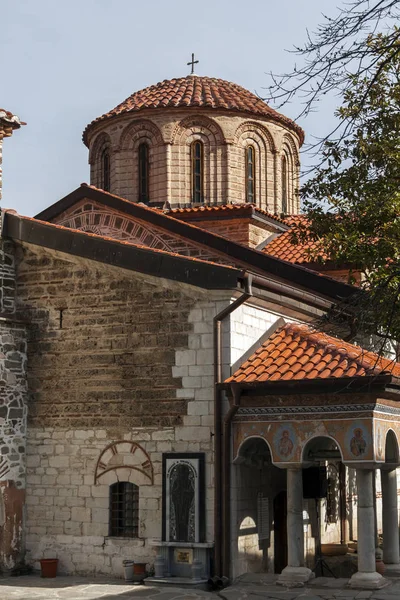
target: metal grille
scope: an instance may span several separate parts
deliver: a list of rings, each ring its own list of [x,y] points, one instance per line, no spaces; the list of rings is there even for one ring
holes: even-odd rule
[[[139,509],[139,486],[128,482],[118,482],[110,486],[110,512],[109,535],[119,537],[138,537]]]

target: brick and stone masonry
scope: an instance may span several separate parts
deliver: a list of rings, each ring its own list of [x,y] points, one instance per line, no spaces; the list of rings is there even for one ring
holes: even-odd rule
[[[7,570],[13,568],[23,557],[23,508],[25,499],[26,463],[25,459],[27,416],[26,343],[26,325],[15,317],[15,293],[14,246],[9,242],[0,240],[0,567]]]
[[[26,560],[38,568],[38,560],[44,556],[57,556],[63,572],[122,574],[122,561],[126,558],[152,563],[156,553],[151,541],[161,536],[162,486],[162,453],[167,452],[204,452],[206,460],[206,539],[212,542],[214,489],[213,470],[213,317],[231,301],[230,291],[209,291],[38,248],[26,245],[17,248],[17,315],[29,323],[27,339],[29,402],[27,446],[26,521]],[[117,480],[130,481],[139,486],[139,536],[135,540],[109,537],[109,486]],[[247,329],[226,331],[226,369],[234,357],[230,357],[228,347],[236,335],[239,353],[246,350],[264,330],[269,317],[260,318],[252,308]],[[25,463],[21,454],[20,467]]]

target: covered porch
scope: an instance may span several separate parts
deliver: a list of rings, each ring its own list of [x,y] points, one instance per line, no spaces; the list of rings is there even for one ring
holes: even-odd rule
[[[271,336],[222,387],[230,400],[230,409],[225,415],[222,495],[223,521],[222,549],[224,573],[234,578],[246,572],[279,573],[278,582],[284,585],[303,585],[321,572],[321,543],[343,545],[351,541],[356,554],[353,561],[357,570],[351,577],[349,587],[377,590],[388,582],[376,568],[377,533],[383,536],[383,558],[387,573],[400,576],[397,467],[399,463],[400,415],[397,377],[399,365],[337,339],[298,325],[286,325]]]

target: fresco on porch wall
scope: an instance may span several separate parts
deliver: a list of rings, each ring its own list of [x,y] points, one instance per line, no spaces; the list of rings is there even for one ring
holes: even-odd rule
[[[376,462],[385,462],[385,454],[386,438],[389,431],[392,430],[396,437],[398,445],[399,443],[399,422],[387,421],[380,419],[374,419],[374,442],[375,458]]]
[[[238,455],[241,444],[247,439],[253,437],[260,437],[266,440],[270,448],[273,462],[278,465],[301,462],[303,450],[306,445],[313,437],[329,437],[337,444],[341,452],[344,462],[373,461],[375,457],[373,439],[375,439],[375,447],[377,437],[374,438],[372,428],[372,419],[367,418],[363,419],[348,419],[282,422],[256,422],[234,423],[234,458]]]

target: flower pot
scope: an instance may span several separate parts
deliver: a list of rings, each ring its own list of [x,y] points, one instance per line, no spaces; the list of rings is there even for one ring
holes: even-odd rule
[[[53,558],[51,559],[42,559],[40,560],[41,568],[41,577],[46,578],[52,578],[56,577],[58,564],[58,560],[57,558]]]
[[[146,577],[146,563],[139,563],[135,562],[133,566],[134,576],[134,580],[137,584],[138,583],[142,582]]]
[[[385,572],[386,568],[385,564],[384,564],[383,560],[379,559],[376,559],[376,572],[383,576]]]
[[[321,544],[321,551],[322,555],[327,556],[338,556],[345,555],[347,552],[348,548],[347,544],[333,543],[327,543],[325,544]]]
[[[146,572],[146,563],[141,563],[135,562],[133,566],[133,571],[135,575],[139,575],[147,573]]]

